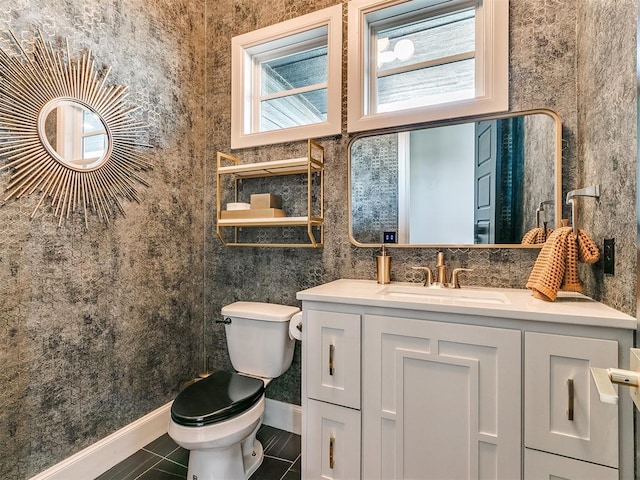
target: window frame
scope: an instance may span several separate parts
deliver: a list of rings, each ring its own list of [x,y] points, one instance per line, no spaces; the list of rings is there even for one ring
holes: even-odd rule
[[[384,18],[383,9],[408,4],[410,0],[350,0],[348,10],[348,83],[347,132],[357,132],[465,116],[470,116],[509,111],[509,23],[509,0],[413,0],[416,6],[411,10],[433,9],[434,13],[443,10],[461,10],[475,5],[476,15],[475,85],[476,95],[472,98],[413,108],[402,109],[379,113],[369,113],[375,105],[370,104],[376,96],[371,94],[372,83],[370,77],[376,66],[369,59],[369,47],[372,31],[365,17],[371,13],[376,22]]]
[[[306,15],[240,35],[232,37],[231,108],[231,149],[238,149],[332,135],[341,133],[342,48],[342,5],[338,4]],[[327,79],[326,83],[327,99],[327,116],[326,121],[300,126],[276,129],[263,132],[256,131],[259,121],[255,113],[255,103],[260,100],[260,90],[259,75],[256,75],[254,57],[268,58],[269,54],[260,50],[261,45],[277,41],[276,51],[286,52],[288,48],[287,37],[312,31],[325,26],[327,30]],[[313,36],[306,43],[313,44]]]
[[[90,160],[95,161],[101,157],[107,151],[106,140],[108,135],[101,121],[101,127],[89,130],[86,128],[85,119],[85,115],[89,113],[95,116],[93,112],[86,109],[83,109],[80,114],[80,120],[82,124],[80,129],[82,133],[80,141],[81,145],[81,159],[84,161]],[[104,137],[102,139],[102,154],[96,157],[87,157],[87,149],[86,140],[98,136]]]
[[[57,106],[56,111],[56,137],[58,144],[56,145],[58,153],[63,160],[74,165],[80,169],[87,168],[87,164],[91,164],[96,161],[107,152],[106,140],[107,138],[107,132],[101,119],[100,120],[102,127],[90,130],[86,129],[84,115],[89,113],[95,116],[95,112],[88,110],[85,106],[79,107],[76,103],[64,102]],[[96,136],[103,136],[103,150],[101,155],[93,157],[88,157],[85,140]],[[79,132],[76,135],[72,132]],[[71,135],[67,133],[72,131]]]

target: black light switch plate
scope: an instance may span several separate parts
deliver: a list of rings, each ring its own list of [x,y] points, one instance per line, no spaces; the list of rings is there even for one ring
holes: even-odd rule
[[[611,238],[612,239],[604,239],[603,259],[604,265],[604,273],[608,275],[615,275],[615,239]]]

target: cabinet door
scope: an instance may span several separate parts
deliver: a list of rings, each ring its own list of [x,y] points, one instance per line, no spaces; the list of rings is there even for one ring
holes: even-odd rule
[[[521,476],[521,331],[371,315],[366,315],[363,321],[363,478],[371,479],[453,479],[515,479]]]
[[[302,456],[304,465],[303,478],[309,480],[328,479],[343,480],[360,480],[360,460],[361,454],[360,445],[361,423],[359,411],[309,399],[306,404],[305,421],[307,434],[304,442]]]
[[[618,470],[611,468],[582,461],[535,450],[525,449],[525,459],[524,480],[619,480]]]
[[[304,324],[307,334],[304,346],[307,350],[305,372],[306,391],[308,397],[341,405],[360,409],[360,315],[314,310],[307,310]]]
[[[618,406],[601,402],[590,373],[590,367],[615,367],[618,363],[618,346],[617,341],[527,332],[525,336],[525,395],[524,399],[525,417],[525,446],[616,468],[618,467]]]

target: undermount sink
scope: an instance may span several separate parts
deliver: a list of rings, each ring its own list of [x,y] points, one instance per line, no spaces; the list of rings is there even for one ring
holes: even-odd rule
[[[459,289],[447,288],[427,287],[420,285],[389,285],[380,289],[377,294],[390,298],[435,303],[470,304],[499,304],[504,305],[511,303],[503,293],[479,289]]]

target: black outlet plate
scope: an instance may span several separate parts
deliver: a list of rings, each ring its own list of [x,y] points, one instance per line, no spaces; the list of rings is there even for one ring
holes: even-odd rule
[[[615,275],[615,239],[611,238],[612,239],[604,239],[603,259],[604,267],[604,273],[608,275]]]
[[[397,239],[396,232],[394,231],[386,231],[384,232],[383,233],[383,243],[397,243]]]

